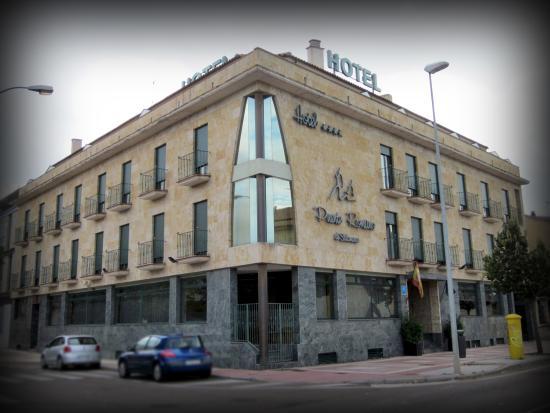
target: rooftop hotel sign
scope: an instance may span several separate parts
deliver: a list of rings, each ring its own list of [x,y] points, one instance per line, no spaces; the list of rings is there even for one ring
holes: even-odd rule
[[[334,53],[330,50],[327,50],[327,62],[328,68],[341,73],[347,77],[352,78],[361,83],[373,91],[381,92],[381,90],[378,86],[377,81],[377,75],[358,64],[353,62],[347,58],[340,58],[339,53]]]

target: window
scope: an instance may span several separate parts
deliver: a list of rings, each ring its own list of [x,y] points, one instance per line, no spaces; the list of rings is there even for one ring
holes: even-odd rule
[[[38,223],[38,235],[41,236],[43,231],[45,215],[45,203],[41,203],[39,206]]]
[[[58,279],[59,265],[59,261],[60,247],[61,246],[57,245],[53,247],[52,273],[51,282],[56,283]]]
[[[199,128],[195,129],[194,138],[194,174],[208,174],[208,125],[204,125]]]
[[[131,200],[131,172],[132,162],[128,161],[122,165],[122,177],[121,200],[121,204],[129,204]]]
[[[56,223],[55,228],[60,228],[62,218],[63,200],[63,194],[58,194],[56,200],[56,210],[55,221],[56,219],[55,225]]]
[[[97,291],[73,294],[67,294],[67,324],[77,325],[80,324],[105,324],[105,313],[106,293],[104,289],[100,291]]]
[[[480,183],[482,202],[483,212],[483,216],[486,216],[484,217],[490,216],[489,195],[489,193],[488,184],[482,181]]]
[[[503,207],[504,207],[503,212],[504,217],[508,220],[510,219],[510,209],[509,194],[507,190],[503,189],[502,188]]]
[[[35,254],[35,258],[34,277],[34,286],[38,286],[40,282],[41,259],[41,251],[36,251]]]
[[[233,245],[239,245],[257,242],[258,229],[257,228],[258,213],[257,208],[257,179],[254,177],[241,180],[234,183],[233,200]]]
[[[127,323],[164,323],[168,322],[169,291],[169,282],[158,283],[124,287],[115,289],[116,309],[115,322],[120,324]]]
[[[494,236],[491,234],[486,234],[487,248],[487,252],[490,256],[491,255],[493,254],[494,246]]]
[[[468,209],[466,191],[466,186],[465,177],[462,173],[457,173],[457,185],[459,193],[459,208],[461,211],[466,210]]]
[[[148,340],[149,342],[150,336],[147,336],[141,339],[137,342],[135,347],[136,351],[144,350],[146,347]]]
[[[129,239],[129,224],[120,226],[119,231],[119,257],[118,270],[127,270],[128,268]]]
[[[437,202],[439,202],[439,179],[438,168],[437,164],[436,164],[429,162],[428,164],[431,183],[431,191],[432,199]]]
[[[207,201],[203,201],[194,204],[194,228],[193,247],[194,255],[206,255],[208,251],[207,239],[208,229],[208,223],[207,216],[208,214]]]
[[[324,319],[334,319],[334,297],[333,274],[329,273],[316,273],[316,295],[317,319],[323,320]]]
[[[406,154],[407,171],[408,177],[408,188],[410,191],[411,195],[415,196],[418,195],[418,183],[416,161],[416,157],[408,154]]]
[[[62,295],[51,295],[47,297],[46,321],[48,326],[56,326],[61,324],[61,301]]]
[[[459,294],[460,314],[464,316],[481,316],[478,285],[475,283],[458,283],[459,290]]]
[[[266,210],[267,242],[272,243],[295,244],[295,233],[294,212],[290,182],[285,180],[271,177],[266,177]]]
[[[102,261],[103,255],[102,250],[103,252],[103,232],[99,232],[95,234],[95,247],[94,256],[95,254],[94,263],[94,274],[101,274],[102,272],[102,266],[103,262]]]
[[[164,214],[163,213],[153,216],[153,263],[162,263],[164,260]]]
[[[487,316],[500,316],[504,314],[504,309],[502,299],[502,295],[495,290],[493,286],[489,284],[485,284],[485,299],[487,312]]]
[[[246,98],[242,123],[241,126],[239,146],[237,161],[237,165],[256,158],[256,125],[255,120],[256,116],[255,103],[255,98],[251,96]]]
[[[165,144],[155,149],[155,172],[154,174],[155,190],[165,190],[165,183],[166,161],[166,146]]]
[[[146,348],[147,349],[154,349],[160,344],[161,340],[161,338],[156,336],[151,336],[147,343]]]
[[[25,277],[27,257],[26,255],[23,255],[21,258],[20,276],[19,285],[20,287],[24,287],[26,283]]]
[[[445,255],[444,240],[444,236],[443,225],[438,222],[434,222],[434,232],[435,236],[436,246],[437,261],[441,264],[445,263]]]
[[[105,211],[105,202],[106,180],[106,173],[104,173],[98,176],[97,193],[97,213],[104,213]]]
[[[399,244],[397,224],[397,214],[395,213],[386,211],[385,214],[386,226],[386,230],[387,250],[389,259],[399,259],[400,255],[399,252]]]
[[[82,185],[79,185],[75,187],[74,192],[74,222],[80,222],[81,207],[81,203]]]
[[[380,154],[381,158],[380,159],[381,163],[382,179],[383,180],[382,185],[383,189],[390,189],[394,187],[393,176],[393,167],[392,148],[384,145],[380,145]]]
[[[72,241],[71,246],[71,264],[70,273],[71,279],[76,279],[77,277],[78,265],[78,260],[79,240],[77,239]]]
[[[424,261],[424,250],[422,228],[422,219],[415,217],[411,217],[412,235],[413,248],[413,252],[414,260],[421,262]]]
[[[388,318],[397,316],[396,293],[396,280],[392,278],[373,277],[367,276],[347,275],[346,279],[347,291],[347,302],[348,318]]]
[[[463,242],[465,257],[465,263],[467,267],[472,267],[473,265],[473,257],[471,241],[471,233],[469,229],[462,228],[462,232],[463,238]]]
[[[181,322],[207,322],[207,281],[205,276],[197,277],[182,279],[180,284],[181,302]]]
[[[25,241],[28,240],[29,234],[29,226],[30,210],[26,210],[24,216],[24,221],[23,236]]]

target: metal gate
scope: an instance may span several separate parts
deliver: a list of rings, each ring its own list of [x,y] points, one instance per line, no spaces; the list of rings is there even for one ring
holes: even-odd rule
[[[268,303],[268,324],[267,328],[268,336],[268,346],[267,353],[269,362],[278,362],[291,361],[295,360],[294,325],[294,311],[292,303]],[[238,304],[234,306],[232,317],[232,337],[233,341],[244,342],[248,342],[260,349],[259,330],[258,303],[251,304]]]

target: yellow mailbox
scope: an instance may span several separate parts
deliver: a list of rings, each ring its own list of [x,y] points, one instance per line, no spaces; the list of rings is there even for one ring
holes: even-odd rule
[[[524,358],[524,353],[522,336],[521,321],[521,316],[514,314],[510,314],[505,317],[507,322],[508,333],[509,343],[509,352],[512,359],[518,360]]]

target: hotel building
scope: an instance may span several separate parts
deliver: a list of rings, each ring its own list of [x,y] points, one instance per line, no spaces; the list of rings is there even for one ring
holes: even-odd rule
[[[441,206],[431,122],[377,94],[376,76],[356,65],[352,81],[324,69],[324,52],[319,41],[310,41],[307,62],[288,53],[274,54],[260,48],[219,62],[192,78],[179,90],[83,148],[76,144],[70,155],[18,190],[15,201],[3,208],[2,234],[6,245],[1,277],[9,282],[11,305],[9,346],[23,348],[41,348],[58,333],[92,334],[100,340],[105,357],[111,357],[145,335],[159,333],[201,334],[217,366],[248,368],[350,361],[402,355],[401,319],[411,316],[423,324],[425,351],[445,350],[444,329],[449,318],[445,271],[446,260],[452,262],[454,282],[453,298],[460,311],[468,346],[487,346],[505,341],[505,316],[513,302],[493,291],[483,275],[482,256],[491,253],[493,241],[505,220],[521,219],[521,185],[526,184],[517,166],[487,151],[486,147],[442,126],[440,133],[445,204]],[[420,263],[425,295],[423,299],[409,282],[414,260]],[[451,256],[445,257],[440,209],[447,208]],[[347,75],[352,63],[330,51],[331,65]],[[373,87],[368,91],[356,79]]]

